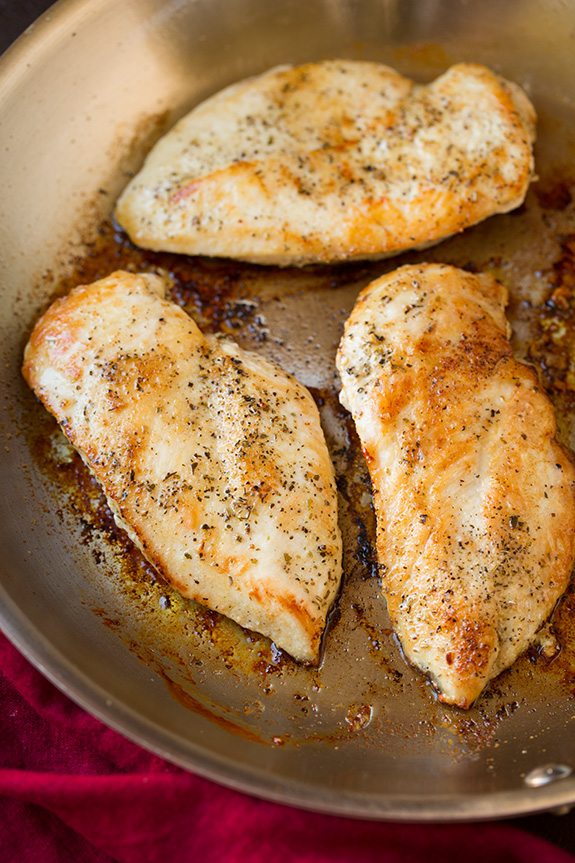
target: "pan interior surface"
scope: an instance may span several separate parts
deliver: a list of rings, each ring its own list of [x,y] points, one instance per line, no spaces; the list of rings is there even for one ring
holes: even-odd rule
[[[575,594],[568,593],[553,616],[560,652],[532,651],[496,680],[472,709],[466,712],[440,704],[424,678],[405,663],[386,616],[371,544],[374,529],[367,473],[350,420],[337,402],[334,356],[341,329],[360,288],[376,276],[408,261],[435,260],[492,272],[508,286],[516,352],[536,364],[556,406],[563,441],[574,443],[570,334],[575,322],[569,291],[575,283],[575,149],[575,84],[572,69],[575,4],[526,0],[475,3],[427,0],[282,0],[281,4],[258,0],[136,0],[58,3],[4,58],[0,72],[0,134],[5,150],[0,166],[3,200],[0,213],[1,361],[3,408],[0,423],[2,558],[0,585],[3,627],[16,644],[69,695],[128,736],[187,768],[262,796],[323,810],[367,817],[449,820],[498,817],[575,802],[575,746],[571,729],[575,713]],[[262,638],[183,600],[160,581],[113,524],[97,489],[20,378],[21,354],[32,324],[54,294],[123,267],[161,270],[171,278],[174,296],[206,330],[226,332],[295,373],[317,399],[339,480],[345,582],[326,634],[321,667],[315,670],[299,666]],[[491,220],[426,252],[363,265],[283,270],[143,252],[133,248],[108,220],[115,199],[154,141],[193,105],[230,83],[275,65],[336,57],[377,60],[426,81],[457,61],[478,61],[525,86],[538,111],[537,180],[520,210]]]

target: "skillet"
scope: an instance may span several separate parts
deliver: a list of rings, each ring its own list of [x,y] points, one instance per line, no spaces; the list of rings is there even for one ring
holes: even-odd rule
[[[226,0],[60,1],[3,59],[0,70],[0,137],[5,151],[0,168],[3,196],[0,218],[2,411],[0,429],[2,561],[0,565],[1,626],[26,655],[71,697],[112,726],[176,763],[229,785],[273,799],[330,812],[376,818],[454,820],[521,814],[571,804],[575,799],[573,723],[574,597],[568,595],[553,617],[562,651],[552,660],[532,652],[499,678],[468,713],[440,705],[421,676],[406,666],[381,603],[371,548],[373,525],[366,474],[350,422],[337,405],[333,358],[341,327],[361,286],[374,276],[409,260],[438,260],[492,271],[508,285],[517,352],[537,363],[557,407],[564,441],[572,442],[572,408],[565,366],[569,355],[570,303],[559,296],[569,286],[575,252],[575,211],[569,185],[575,133],[571,63],[575,7],[560,2],[377,2]],[[156,578],[112,524],[99,495],[19,377],[21,351],[33,321],[54,294],[125,265],[163,270],[171,276],[174,295],[206,329],[229,331],[241,343],[279,361],[313,389],[339,474],[346,580],[326,636],[322,666],[317,671],[301,668],[260,638],[181,600]],[[274,65],[336,56],[380,60],[425,81],[460,59],[483,62],[525,86],[539,110],[538,179],[520,212],[496,218],[427,252],[377,264],[285,271],[138,252],[107,221],[115,198],[153,141],[193,104],[231,82]]]

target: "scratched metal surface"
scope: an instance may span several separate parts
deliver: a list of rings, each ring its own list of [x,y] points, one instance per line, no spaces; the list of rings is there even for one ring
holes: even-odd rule
[[[246,790],[320,809],[374,817],[456,819],[517,814],[575,801],[575,781],[569,778],[538,788],[527,788],[524,776],[543,763],[575,765],[572,723],[575,716],[575,596],[568,595],[553,619],[562,651],[551,661],[533,651],[500,677],[469,712],[441,706],[425,679],[406,664],[387,620],[371,549],[373,525],[368,478],[352,425],[339,406],[333,360],[342,325],[362,284],[407,260],[437,260],[494,272],[508,287],[516,350],[537,364],[558,410],[563,439],[572,440],[571,289],[575,279],[575,214],[570,168],[575,152],[575,89],[570,73],[575,6],[554,2],[364,2],[266,3],[255,0],[208,0],[191,4],[142,0],[122,3],[63,2],[4,60],[0,75],[0,132],[8,150],[0,171],[5,197],[0,218],[2,396],[2,472],[0,593],[5,631],[72,697],[137,740],[185,766]],[[222,330],[293,371],[316,396],[337,471],[345,549],[345,582],[329,625],[320,669],[302,668],[259,637],[180,598],[162,583],[114,526],[98,490],[19,378],[20,354],[31,324],[51,296],[120,266],[161,270],[172,280],[173,295],[205,329]],[[114,199],[155,138],[192,104],[230,82],[275,64],[339,56],[382,60],[424,81],[460,59],[483,61],[527,87],[539,111],[538,180],[519,212],[495,218],[435,248],[377,264],[282,270],[145,253],[133,248],[107,220]]]

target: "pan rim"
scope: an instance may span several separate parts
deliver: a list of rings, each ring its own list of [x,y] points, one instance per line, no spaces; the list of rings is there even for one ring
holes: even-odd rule
[[[183,769],[232,789],[269,801],[323,814],[375,821],[397,821],[417,823],[450,823],[495,820],[528,815],[569,807],[575,798],[575,777],[564,779],[558,784],[540,788],[484,793],[463,798],[456,795],[392,795],[388,798],[378,795],[368,795],[324,788],[320,797],[314,787],[299,781],[275,777],[271,774],[243,765],[239,767],[232,762],[190,741],[183,745],[177,736],[161,728],[117,699],[109,706],[106,691],[86,675],[65,655],[58,650],[34,628],[17,608],[4,590],[0,588],[4,606],[0,610],[0,624],[5,635],[36,669],[69,698],[99,720],[131,741]]]

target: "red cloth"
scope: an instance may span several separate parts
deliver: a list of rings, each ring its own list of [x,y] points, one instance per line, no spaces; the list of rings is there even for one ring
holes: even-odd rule
[[[0,636],[1,675],[0,680],[0,861],[46,863],[111,863],[188,863],[349,863],[427,863],[431,857],[446,863],[533,863],[575,863],[573,856],[532,835],[505,824],[447,825],[416,825],[364,822],[315,814],[261,801],[219,786],[188,773],[139,748],[77,707],[37,672],[5,639]]]

